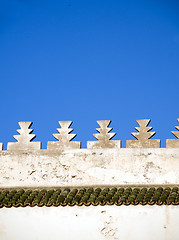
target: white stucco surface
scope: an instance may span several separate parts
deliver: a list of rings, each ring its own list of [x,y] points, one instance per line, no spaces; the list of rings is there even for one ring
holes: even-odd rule
[[[41,207],[43,208],[36,207],[32,208],[28,207],[24,208],[6,208],[0,209],[0,239],[3,240],[48,240],[50,239],[57,240],[61,239],[66,240],[72,240],[76,239],[81,240],[154,240],[178,240],[179,232],[178,224],[179,222],[179,208],[175,206],[122,206],[118,207],[114,206],[82,207],[75,206],[73,207]]]
[[[0,187],[45,187],[82,186],[105,185],[124,185],[128,184],[139,185],[160,184],[171,185],[179,183],[179,149],[165,149],[160,148],[156,149],[104,149],[94,150],[86,149],[59,151],[54,152],[46,150],[41,150],[29,152],[24,151],[0,151]]]

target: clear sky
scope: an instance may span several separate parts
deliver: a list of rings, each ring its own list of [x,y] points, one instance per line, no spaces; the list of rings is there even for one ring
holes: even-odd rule
[[[177,121],[179,117],[179,0],[173,0],[92,0],[1,0],[0,15],[0,100],[1,106],[0,123],[0,142],[4,143],[5,150],[7,142],[15,141],[12,136],[17,134],[18,121],[33,121],[32,127],[37,136],[34,141],[42,141],[42,147],[46,148],[47,141],[55,140],[52,134],[56,132],[59,120],[73,120],[72,127],[77,136],[74,140],[82,141],[82,147],[86,147],[86,140],[95,140],[92,134],[96,132],[97,120],[112,120],[111,126],[116,134],[115,139],[122,139],[122,146],[125,147],[125,140],[135,138],[130,134],[137,125],[135,119],[151,118],[150,124],[157,133],[153,138],[160,139],[164,148],[166,138],[175,138],[171,133],[175,126],[179,125]]]

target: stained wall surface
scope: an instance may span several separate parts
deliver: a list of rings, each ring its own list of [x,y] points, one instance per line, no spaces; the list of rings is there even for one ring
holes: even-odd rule
[[[112,185],[110,186],[121,185],[146,185],[157,184],[174,185],[179,183],[179,149],[164,149],[160,148],[152,149],[147,149],[75,149],[55,152],[46,150],[28,151],[0,151],[0,188],[11,187],[44,187],[83,186]]]
[[[16,239],[21,240],[48,240],[50,239],[57,240],[61,239],[66,240],[72,240],[76,239],[81,240],[142,240],[178,240],[179,232],[178,224],[179,220],[179,208],[176,206],[118,206],[120,207],[112,206],[102,206],[94,207],[96,206],[85,207],[83,206],[79,207],[76,206],[72,207],[49,207],[51,208],[43,207],[42,208],[36,207],[32,208],[28,207],[24,208],[5,208],[1,209],[0,220],[0,240],[12,240]]]

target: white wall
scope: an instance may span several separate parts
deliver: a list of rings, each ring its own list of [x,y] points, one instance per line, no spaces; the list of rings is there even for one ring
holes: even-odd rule
[[[179,149],[159,149],[111,149],[91,150],[87,149],[71,150],[67,150],[63,152],[57,151],[55,153],[47,150],[40,150],[31,152],[11,151],[0,151],[0,187],[24,187],[72,186],[110,185],[138,184],[140,185],[153,184],[179,184]]]
[[[179,220],[179,208],[176,206],[122,206],[118,207],[114,206],[100,206],[96,207],[92,206],[88,207],[81,206],[83,207],[73,206],[75,207],[36,207],[32,208],[28,207],[24,208],[6,208],[0,209],[0,240],[7,240],[75,240],[125,240],[179,240],[179,230],[178,226]]]

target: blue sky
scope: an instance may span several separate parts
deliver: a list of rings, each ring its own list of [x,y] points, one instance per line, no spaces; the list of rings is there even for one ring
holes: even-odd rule
[[[151,118],[150,124],[157,133],[153,138],[160,139],[164,148],[166,138],[175,138],[171,133],[179,117],[179,2],[175,0],[148,0],[144,1],[122,0],[59,0],[44,1],[40,0],[1,0],[0,17],[0,97],[1,107],[0,142],[4,143],[5,150],[7,142],[15,141],[12,136],[17,134],[15,129],[19,128],[18,121],[33,121],[32,127],[37,136],[34,141],[42,141],[42,147],[46,148],[46,142],[54,140],[52,134],[56,132],[59,120],[73,120],[72,128],[77,135],[76,140],[82,142],[82,147],[86,147],[86,141],[95,140],[92,134],[96,132],[97,120],[112,120],[111,126],[116,134],[115,139],[120,139],[124,148],[126,139],[134,139],[130,134],[137,125],[135,119]]]

